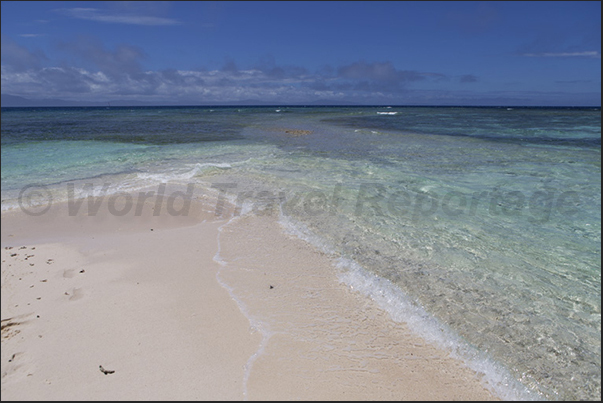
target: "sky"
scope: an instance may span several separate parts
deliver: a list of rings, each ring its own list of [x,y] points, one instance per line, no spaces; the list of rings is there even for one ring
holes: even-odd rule
[[[33,99],[55,99],[102,102],[119,101],[190,105],[234,103],[247,104],[476,105],[601,106],[601,1],[474,2],[446,1],[338,1],[200,2],[88,1],[1,1],[1,93]]]

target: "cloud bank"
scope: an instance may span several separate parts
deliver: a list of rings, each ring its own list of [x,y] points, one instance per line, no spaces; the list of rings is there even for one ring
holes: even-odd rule
[[[79,68],[72,65],[47,66],[47,60],[43,54],[29,51],[3,35],[2,42],[2,93],[28,97],[102,101],[112,99],[134,99],[152,102],[200,103],[248,101],[304,103],[322,99],[337,100],[348,102],[388,102],[408,92],[414,82],[436,81],[451,78],[439,73],[397,69],[391,62],[371,62],[361,61],[337,67],[325,66],[318,71],[312,72],[301,66],[278,65],[271,56],[262,57],[254,67],[240,69],[234,60],[227,60],[222,68],[217,70],[188,70],[174,69],[155,71],[146,70],[141,66],[147,55],[142,49],[124,44],[108,49],[99,41],[93,38],[81,37],[71,42],[58,44],[58,48],[80,62]],[[456,80],[463,83],[477,80],[473,75],[466,75]]]
[[[483,105],[509,104],[520,105],[525,104],[548,105],[597,104],[597,94],[587,94],[587,101],[579,101],[579,94],[562,101],[564,94],[512,93],[493,93],[485,94],[468,91],[481,78],[472,74],[452,76],[437,72],[399,69],[389,61],[377,62],[359,61],[339,66],[325,66],[313,72],[301,66],[277,64],[272,56],[264,56],[252,67],[239,68],[235,60],[227,59],[221,69],[212,70],[169,69],[154,71],[142,67],[147,55],[138,47],[122,44],[110,49],[94,38],[81,37],[69,42],[59,44],[58,48],[72,57],[77,63],[52,64],[42,52],[29,50],[2,35],[2,93],[33,99],[61,99],[77,102],[132,101],[159,104],[214,104],[227,103],[288,104],[332,103],[379,104]],[[418,84],[440,90],[419,90]],[[454,91],[444,89],[452,84]]]

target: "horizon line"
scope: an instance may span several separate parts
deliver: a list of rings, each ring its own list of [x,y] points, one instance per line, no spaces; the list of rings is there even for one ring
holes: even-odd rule
[[[263,107],[267,108],[276,107],[336,107],[356,108],[369,107],[412,107],[455,108],[453,107],[466,108],[601,108],[601,105],[558,105],[554,106],[548,105],[515,105],[511,104],[491,105],[476,105],[468,104],[448,105],[426,104],[329,104],[227,104],[162,104],[136,105],[131,105],[50,105],[38,106],[32,105],[16,106],[12,105],[4,106],[0,106],[2,108],[102,108],[106,109],[111,108],[140,108],[181,107],[201,107],[206,108],[210,107],[221,108],[246,107]]]

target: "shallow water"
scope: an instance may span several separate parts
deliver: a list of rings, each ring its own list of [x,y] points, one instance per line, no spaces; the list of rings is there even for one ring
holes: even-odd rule
[[[600,254],[600,108],[500,108],[322,107],[200,108],[2,108],[2,209],[19,208],[19,195],[27,184],[43,185],[55,200],[67,197],[67,183],[75,183],[76,194],[85,195],[83,184],[91,182],[94,193],[130,191],[169,182],[195,185],[199,190],[211,187],[238,206],[239,214],[278,215],[285,227],[339,257],[347,283],[364,282],[366,292],[388,296],[381,303],[396,319],[411,321],[424,315],[446,327],[448,343],[467,361],[494,363],[481,371],[499,372],[499,364],[524,386],[525,390],[500,381],[495,387],[501,397],[561,399],[592,399],[600,396],[601,273]],[[419,320],[414,329],[428,337],[435,331]],[[399,297],[421,309],[410,315],[408,306],[395,308]]]

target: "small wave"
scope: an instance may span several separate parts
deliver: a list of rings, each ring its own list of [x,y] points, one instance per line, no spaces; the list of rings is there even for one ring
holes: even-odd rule
[[[336,259],[336,268],[340,270],[339,280],[354,290],[370,298],[396,322],[407,323],[411,330],[428,342],[450,352],[452,357],[461,361],[479,375],[485,386],[495,395],[505,400],[541,400],[541,396],[532,391],[515,379],[509,371],[501,365],[493,360],[485,353],[478,350],[464,341],[449,328],[427,312],[421,305],[412,300],[390,281],[369,272],[353,260],[342,257],[336,257],[340,254],[321,237],[315,234],[304,224],[285,215],[281,212],[279,222],[285,233],[295,236]]]
[[[0,211],[5,212],[18,209],[20,207],[17,201],[15,200],[9,200],[11,201],[6,200],[2,200],[1,206],[1,210]]]
[[[193,166],[193,168],[184,172],[173,172],[151,173],[139,173],[137,178],[154,182],[162,183],[176,181],[189,180],[202,173],[207,171],[212,168],[224,169],[228,169],[232,168],[232,165],[227,163],[198,163]]]
[[[328,255],[333,255],[336,253],[334,248],[328,244],[321,238],[313,233],[306,225],[284,214],[281,207],[281,213],[278,221],[285,233],[296,237],[308,243]]]
[[[541,397],[514,379],[507,369],[494,361],[484,353],[469,345],[460,338],[450,329],[427,312],[417,303],[411,300],[390,281],[369,272],[353,260],[345,258],[339,258],[336,265],[341,271],[338,279],[355,291],[367,296],[377,303],[380,308],[387,312],[395,322],[407,323],[411,330],[430,343],[451,352],[451,356],[462,361],[472,370],[479,374],[486,387],[495,395],[505,400],[541,400]]]
[[[204,163],[200,164],[196,164],[196,167],[200,168],[209,167],[223,168],[225,169],[232,168],[232,165],[228,163]]]
[[[399,113],[397,112],[377,112],[378,115],[396,115]]]

